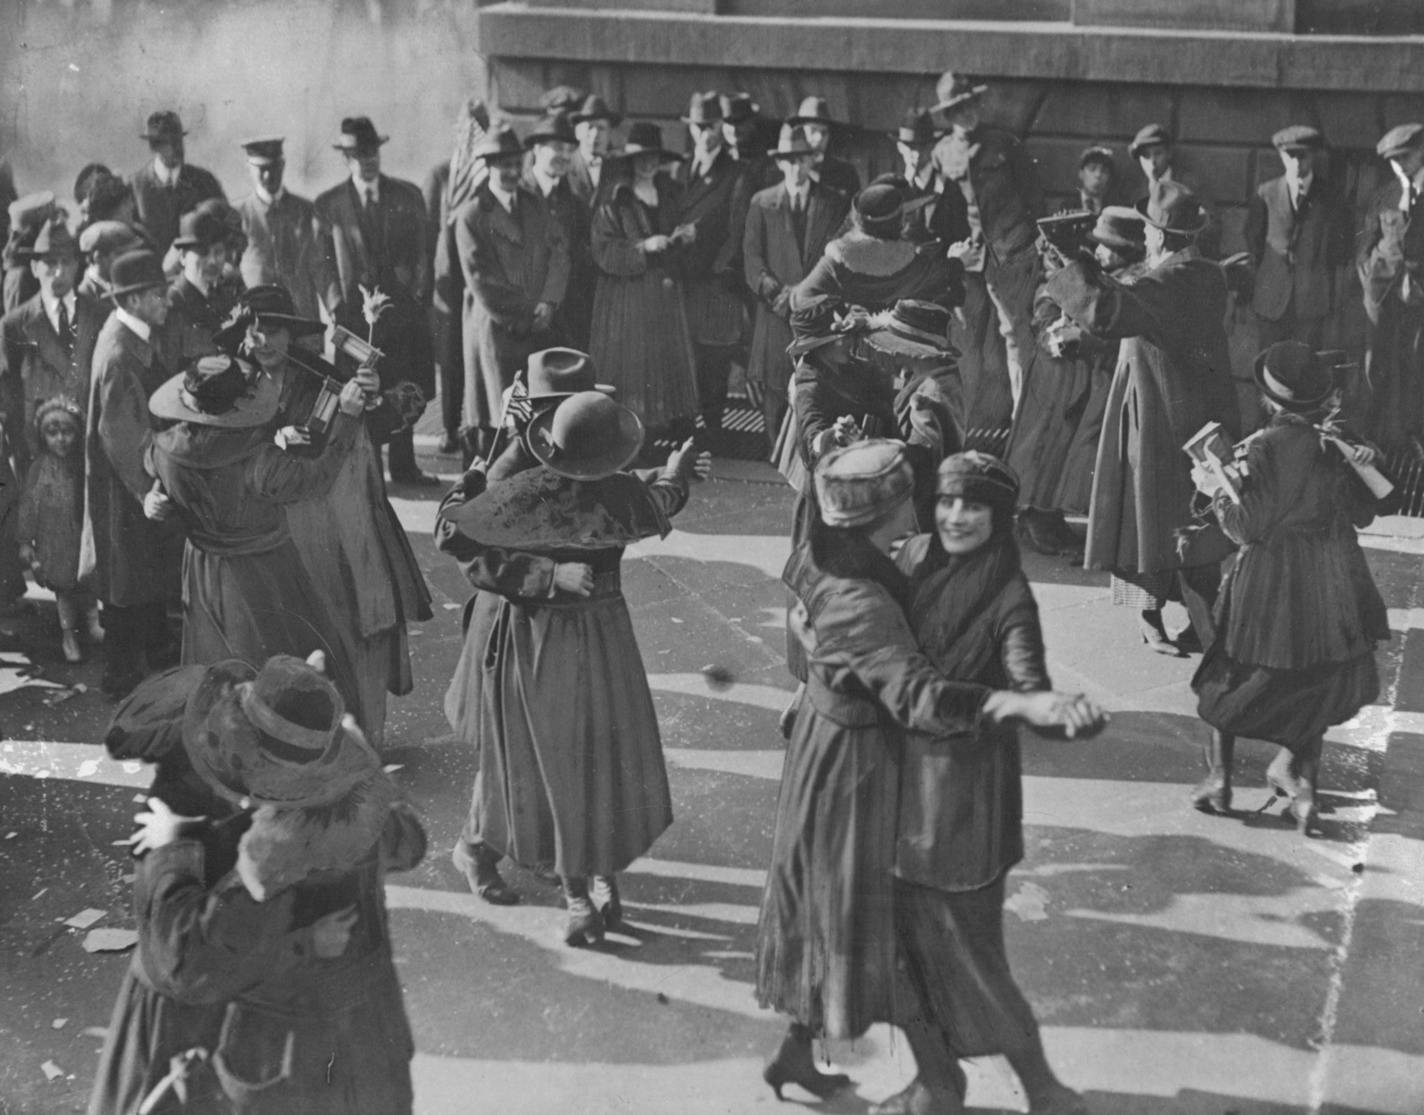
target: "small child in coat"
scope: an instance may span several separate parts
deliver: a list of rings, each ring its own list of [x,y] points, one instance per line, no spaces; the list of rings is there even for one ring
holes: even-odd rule
[[[83,659],[77,636],[82,612],[88,635],[94,642],[103,639],[95,599],[79,585],[78,574],[84,496],[83,415],[75,401],[59,395],[38,405],[35,420],[40,451],[26,474],[19,510],[18,524],[19,552],[22,563],[30,569],[37,584],[53,590],[57,603],[64,660],[75,664]]]

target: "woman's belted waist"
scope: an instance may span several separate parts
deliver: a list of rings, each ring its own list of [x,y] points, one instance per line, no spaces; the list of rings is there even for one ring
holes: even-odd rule
[[[187,539],[197,549],[207,554],[220,557],[250,556],[269,552],[278,548],[290,539],[290,535],[283,519],[279,525],[264,532],[237,536],[218,536],[191,529]]]
[[[805,697],[820,715],[840,725],[847,727],[872,727],[882,722],[882,715],[879,707],[870,699],[836,691],[831,688],[813,671],[808,678]]]

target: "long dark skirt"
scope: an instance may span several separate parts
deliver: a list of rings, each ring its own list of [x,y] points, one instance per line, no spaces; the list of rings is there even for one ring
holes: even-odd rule
[[[762,1006],[771,1007],[832,1038],[851,1038],[863,1033],[871,1023],[894,1017],[895,985],[894,896],[891,872],[896,839],[896,806],[899,772],[883,727],[847,728],[821,715],[809,700],[803,700],[788,749],[781,781],[771,861],[762,902],[757,937],[757,995]]]
[[[896,934],[908,979],[918,989],[917,1004],[902,1004],[910,1010],[918,1006],[928,1020],[942,1028],[957,1059],[1018,1051],[1033,1042],[1039,1027],[1009,968],[1003,931],[1006,872],[991,884],[974,890],[950,892],[895,879]]]
[[[1209,648],[1191,683],[1198,696],[1198,715],[1210,726],[1232,734],[1276,743],[1293,751],[1312,744],[1330,727],[1347,721],[1378,696],[1381,683],[1372,651],[1345,662],[1325,663],[1302,669],[1275,669],[1239,663],[1225,653],[1220,642]]]

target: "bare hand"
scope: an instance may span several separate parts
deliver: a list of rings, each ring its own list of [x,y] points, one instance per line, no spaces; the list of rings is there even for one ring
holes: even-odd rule
[[[19,550],[19,557],[22,564],[29,569],[40,587],[47,587],[44,577],[43,566],[32,544],[27,542],[20,545]]]
[[[351,381],[358,383],[362,391],[369,396],[379,394],[381,387],[379,376],[375,368],[369,365],[363,365],[356,370]]]
[[[668,474],[681,479],[705,480],[711,475],[711,453],[706,451],[697,452],[694,448],[694,440],[691,437],[669,455],[665,467]]]
[[[590,597],[594,586],[594,576],[590,565],[583,563],[557,563],[554,570],[554,585],[556,589],[582,597]]]
[[[358,417],[362,415],[365,409],[366,399],[365,391],[355,377],[343,384],[338,400],[340,412],[350,417]]]
[[[143,509],[145,517],[151,521],[160,522],[166,521],[172,517],[176,510],[172,501],[162,489],[159,482],[155,481],[154,485],[145,496],[143,502]]]
[[[1353,459],[1356,464],[1363,465],[1372,465],[1376,460],[1378,455],[1376,450],[1372,446],[1361,444],[1353,447]]]
[[[1042,728],[1062,728],[1069,738],[1094,732],[1106,723],[1107,715],[1096,702],[1082,694],[1070,694],[1053,691],[1017,694],[1018,701],[1010,714],[1032,726]]]
[[[1206,495],[1213,495],[1217,489],[1218,485],[1216,476],[1199,462],[1194,462],[1191,471],[1192,482],[1198,491]]]
[[[847,446],[864,439],[866,435],[853,417],[847,415],[837,419],[831,430],[836,444],[840,446]]]
[[[312,947],[317,956],[324,959],[333,959],[341,956],[349,943],[351,932],[357,920],[356,906],[352,905],[322,916],[311,925]]]
[[[689,245],[697,240],[697,228],[695,224],[688,223],[677,226],[672,235],[672,239]]]
[[[946,253],[947,258],[963,260],[973,255],[976,250],[973,238],[967,238],[950,244]]]
[[[292,425],[280,428],[277,432],[274,439],[276,444],[284,450],[306,447],[311,445],[311,439],[306,429]]]
[[[664,252],[669,248],[671,241],[667,235],[654,235],[643,240],[640,246],[645,253],[652,254],[658,254]]]
[[[181,836],[185,826],[193,825],[206,819],[202,817],[192,818],[175,814],[161,798],[151,797],[147,799],[148,811],[135,814],[134,819],[139,827],[130,841],[134,854],[139,855],[171,844]]]
[[[549,303],[541,302],[536,305],[534,312],[533,331],[542,332],[548,330],[552,322],[553,308]]]

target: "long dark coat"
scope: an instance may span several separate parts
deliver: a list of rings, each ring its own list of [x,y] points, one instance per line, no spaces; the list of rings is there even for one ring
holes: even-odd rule
[[[1187,250],[1174,253],[1128,288],[1075,261],[1058,272],[1047,282],[1047,294],[1074,320],[1101,338],[1122,340],[1108,402],[1093,484],[1085,565],[1091,569],[1152,573],[1180,569],[1173,531],[1192,523],[1190,463],[1182,447],[1207,421],[1220,421],[1231,437],[1237,430],[1239,419],[1223,322],[1228,291],[1220,267]]]
[[[1419,271],[1411,270],[1424,264],[1424,219],[1417,204],[1411,216],[1399,210],[1402,186],[1396,179],[1384,187],[1372,200],[1359,238],[1356,264],[1362,285],[1367,322],[1366,377],[1369,395],[1360,408],[1369,434],[1392,448],[1406,438],[1424,431],[1424,292]]]
[[[178,235],[180,218],[208,199],[227,200],[217,178],[209,171],[185,162],[180,169],[176,186],[171,189],[158,181],[153,161],[149,160],[128,179],[133,192],[137,218],[150,235],[161,257]]]
[[[733,194],[741,177],[740,166],[724,147],[714,158],[707,173],[691,180],[691,162],[679,165],[675,175],[684,186],[677,223],[693,225],[696,230],[695,240],[684,248],[682,259],[688,322],[693,343],[716,346],[734,345],[741,339],[744,310],[741,298],[741,278],[733,266],[736,246],[731,240]]]
[[[563,300],[560,304],[555,327],[564,343],[581,351],[587,351],[597,274],[591,250],[591,213],[587,205],[574,191],[569,181],[565,177],[544,199],[563,231],[569,258],[569,276]],[[525,176],[524,183],[532,192],[540,192],[531,169]]]
[[[465,426],[492,429],[500,423],[503,393],[534,351],[559,343],[554,330],[536,333],[531,328],[535,308],[541,301],[557,307],[565,300],[570,272],[570,256],[563,228],[542,197],[522,186],[517,190],[514,214],[507,213],[486,185],[481,185],[475,196],[456,216],[455,236],[465,285],[463,319],[465,366]]]
[[[1259,186],[1248,207],[1245,240],[1256,266],[1252,304],[1253,312],[1266,322],[1280,322],[1283,318],[1301,334],[1298,338],[1318,346],[1323,341],[1325,320],[1337,310],[1343,267],[1349,263],[1351,248],[1351,220],[1349,208],[1332,184],[1317,174],[1299,210],[1292,209],[1288,181],[1280,176]]]
[[[184,276],[179,275],[168,288],[169,315],[162,329],[170,344],[164,354],[177,371],[187,360],[215,353],[217,348],[212,336],[224,325],[227,315],[218,301],[219,296],[216,287],[206,296]]]

